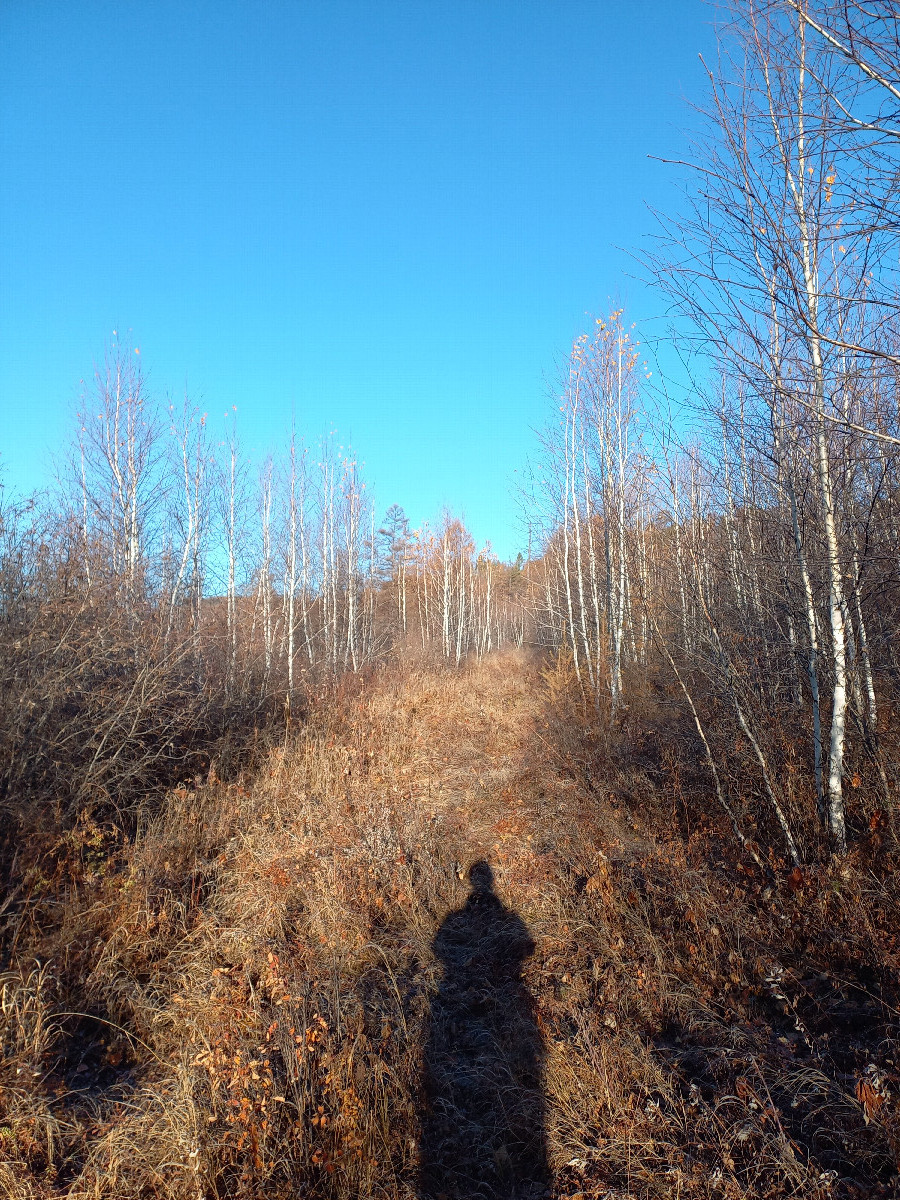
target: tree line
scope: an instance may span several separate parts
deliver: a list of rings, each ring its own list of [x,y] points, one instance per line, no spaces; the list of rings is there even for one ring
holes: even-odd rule
[[[283,453],[254,464],[242,450],[234,411],[219,433],[191,401],[161,406],[150,393],[137,356],[114,340],[83,398],[75,438],[51,503],[5,501],[0,520],[0,663],[5,797],[52,796],[57,804],[125,805],[150,786],[209,763],[210,749],[254,736],[261,722],[295,718],[310,690],[403,653],[433,653],[453,665],[508,645],[533,645],[568,657],[576,690],[601,724],[613,729],[654,684],[685,717],[727,826],[758,862],[801,862],[893,825],[896,800],[897,565],[900,560],[897,277],[900,25],[893,5],[882,0],[739,0],[720,32],[718,61],[708,69],[710,103],[690,161],[681,218],[666,220],[643,266],[669,298],[677,320],[671,338],[692,372],[687,403],[673,403],[621,307],[575,340],[523,504],[532,546],[528,560],[504,565],[451,514],[415,530],[396,504],[379,520],[358,459],[330,435],[310,444],[292,429]]]
[[[709,69],[710,106],[692,156],[683,217],[663,220],[656,248],[642,260],[679,317],[674,337],[694,372],[688,422],[652,384],[620,309],[576,341],[569,361],[558,421],[547,434],[535,474],[534,509],[543,523],[539,621],[545,640],[567,646],[581,687],[613,716],[628,691],[623,680],[651,654],[667,670],[691,715],[720,802],[743,845],[773,848],[796,865],[815,852],[824,834],[835,853],[846,854],[851,833],[893,822],[898,783],[893,718],[896,682],[898,446],[898,139],[900,135],[900,18],[891,2],[741,0],[720,32],[718,62]]]
[[[215,433],[207,415],[189,401],[162,405],[148,387],[138,356],[114,338],[81,399],[72,446],[61,462],[54,492],[22,503],[6,498],[0,511],[0,600],[4,746],[3,793],[14,806],[25,796],[52,797],[59,806],[119,805],[209,761],[212,744],[237,742],[273,719],[290,721],[310,693],[345,673],[371,668],[406,648],[432,653],[458,665],[471,653],[479,655],[525,638],[520,572],[499,562],[488,546],[479,548],[462,522],[445,512],[433,528],[412,529],[401,507],[393,504],[380,524],[357,457],[331,434],[309,445],[292,429],[283,454],[253,465],[241,447],[235,410]]]

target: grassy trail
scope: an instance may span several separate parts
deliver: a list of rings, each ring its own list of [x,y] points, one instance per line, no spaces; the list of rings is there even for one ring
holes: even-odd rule
[[[853,1197],[894,1195],[897,1165],[897,958],[888,885],[862,869],[849,884],[824,869],[767,880],[741,859],[714,811],[686,826],[683,811],[703,812],[703,765],[671,715],[671,701],[644,696],[610,736],[597,732],[562,664],[543,668],[526,654],[506,653],[451,671],[422,663],[350,680],[312,703],[306,720],[240,780],[199,780],[174,790],[131,841],[86,821],[65,837],[34,837],[17,858],[25,900],[7,913],[0,1016],[4,1053],[0,1098],[0,1193],[16,1200],[386,1198],[404,1200],[525,1200],[603,1197]]]

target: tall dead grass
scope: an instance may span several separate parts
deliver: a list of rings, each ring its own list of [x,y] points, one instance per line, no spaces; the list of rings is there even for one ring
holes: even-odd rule
[[[543,1045],[546,1136],[555,1196],[888,1196],[897,1183],[897,899],[889,872],[868,862],[764,877],[737,855],[703,795],[702,768],[681,728],[647,703],[605,736],[581,704],[564,661],[548,666],[509,652],[454,672],[420,663],[338,683],[254,773],[227,783],[214,776],[173,790],[132,838],[85,821],[75,834],[19,847],[4,931],[0,1190],[15,1200],[44,1198],[411,1197],[424,1194],[419,1167],[424,1112],[423,1053],[441,974],[433,943],[444,918],[466,900],[468,863],[488,859],[503,903],[526,923],[536,947],[523,969]],[[485,1177],[471,1195],[504,1195],[501,1149],[493,1182]],[[677,817],[686,790],[691,793],[691,828]]]

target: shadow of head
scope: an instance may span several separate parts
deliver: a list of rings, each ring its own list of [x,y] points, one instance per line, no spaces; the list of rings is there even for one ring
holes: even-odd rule
[[[494,874],[487,861],[481,860],[476,862],[469,868],[468,876],[473,894],[484,894],[493,892],[494,882]]]

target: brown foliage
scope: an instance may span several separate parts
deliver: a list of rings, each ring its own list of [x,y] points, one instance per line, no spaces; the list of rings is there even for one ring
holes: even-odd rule
[[[432,1195],[419,1180],[431,1085],[422,1079],[440,988],[445,1019],[461,1020],[460,1043],[472,1042],[490,1005],[491,954],[485,954],[486,991],[471,1017],[446,1009],[447,961],[435,958],[435,935],[450,911],[464,912],[466,863],[487,859],[500,900],[526,926],[535,948],[521,972],[543,1049],[542,1103],[553,1196],[806,1196],[888,1195],[897,1153],[897,912],[890,860],[804,868],[801,880],[776,863],[770,879],[736,855],[683,730],[650,691],[612,733],[598,735],[563,661],[544,669],[521,653],[495,654],[458,672],[419,664],[343,681],[257,769],[223,783],[215,777],[168,791],[164,804],[130,841],[83,818],[67,837],[35,838],[18,849],[4,918],[2,1187],[13,1198]],[[479,1187],[529,1193],[503,1140],[506,1119],[495,1110],[471,1137]],[[475,1057],[440,1069],[474,1070],[474,1087],[488,1088]],[[678,814],[690,794],[690,823]]]

